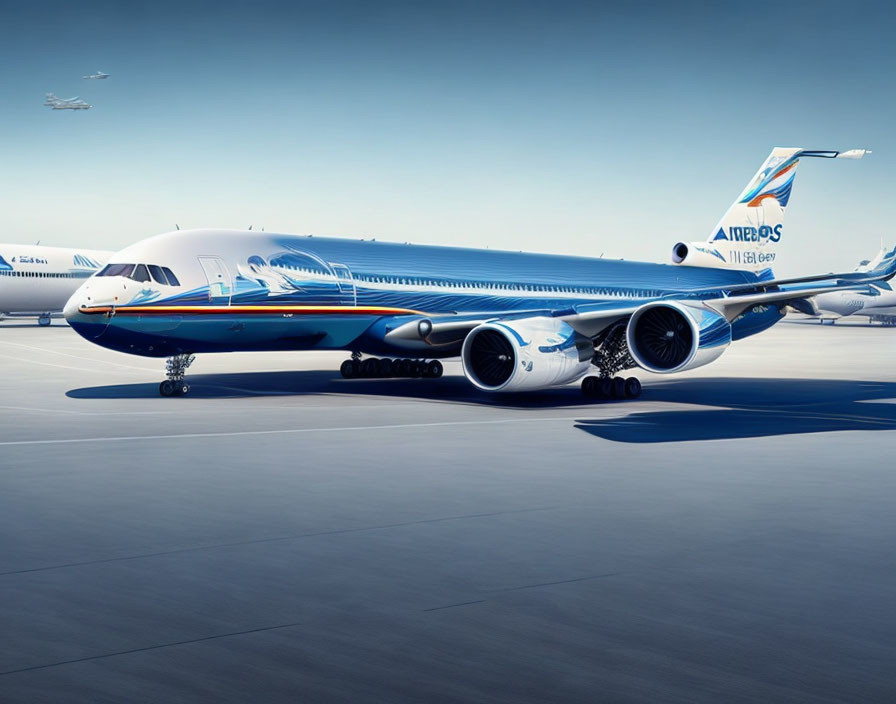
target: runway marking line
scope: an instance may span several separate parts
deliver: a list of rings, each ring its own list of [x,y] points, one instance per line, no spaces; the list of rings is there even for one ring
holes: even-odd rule
[[[0,672],[0,676],[4,676],[56,667],[64,665],[86,662],[153,650],[238,636],[289,628],[300,626],[301,622],[291,623],[208,636],[186,640],[148,646],[121,651],[90,656],[11,670]]]
[[[334,530],[233,542],[195,546],[164,551],[69,563],[1,572],[0,576],[40,572],[75,567],[143,559],[207,550],[304,539],[314,537],[322,537],[389,529],[436,523],[528,513],[561,509],[563,505],[551,506],[440,517],[395,523]]]
[[[525,418],[514,418],[495,420],[458,421],[362,426],[313,428],[300,428],[245,431],[173,434],[165,435],[120,436],[35,440],[5,441],[0,442],[2,447],[86,443],[117,442],[126,441],[193,439],[205,438],[294,434],[333,432],[356,432],[386,430],[413,429],[432,427],[441,427],[506,424],[529,422],[551,422],[562,421],[566,422],[578,420],[580,413],[576,416]]]

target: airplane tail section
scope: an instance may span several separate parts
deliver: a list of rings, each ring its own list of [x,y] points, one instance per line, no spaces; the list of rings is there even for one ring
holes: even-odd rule
[[[769,277],[777,255],[777,245],[782,239],[784,214],[790,198],[799,160],[803,158],[861,158],[870,151],[862,149],[845,151],[823,150],[810,150],[776,147],[712,231],[706,242],[678,243],[673,249],[673,263],[686,265],[747,270]]]

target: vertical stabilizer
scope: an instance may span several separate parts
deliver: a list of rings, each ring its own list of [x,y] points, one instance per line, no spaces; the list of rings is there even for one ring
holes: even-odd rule
[[[870,151],[859,149],[842,152],[776,147],[712,231],[706,242],[680,243],[673,248],[673,262],[679,264],[748,270],[768,276],[777,256],[777,247],[782,238],[784,214],[790,198],[799,160],[803,158],[860,158]]]

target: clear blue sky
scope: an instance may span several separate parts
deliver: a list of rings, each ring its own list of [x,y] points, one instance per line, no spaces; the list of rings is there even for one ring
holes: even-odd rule
[[[262,227],[271,230],[667,261],[673,242],[704,238],[774,145],[875,150],[865,161],[802,162],[788,210],[780,274],[840,269],[876,252],[880,236],[896,243],[888,218],[896,170],[894,12],[886,3],[511,3],[341,2],[23,3],[0,0],[0,86],[2,240],[114,248],[179,226]],[[45,92],[82,97],[95,106],[90,112],[52,111],[42,106]],[[113,75],[107,81],[85,81],[79,77],[100,69]]]

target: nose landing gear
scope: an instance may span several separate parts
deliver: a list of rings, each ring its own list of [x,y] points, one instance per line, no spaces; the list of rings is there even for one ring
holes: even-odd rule
[[[159,389],[161,395],[166,397],[187,395],[191,387],[184,381],[185,373],[196,357],[191,354],[180,354],[169,358],[166,362],[167,379],[161,382]]]

